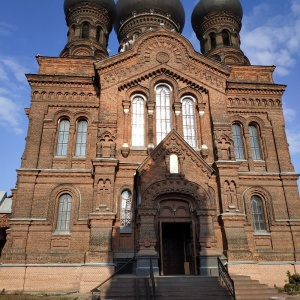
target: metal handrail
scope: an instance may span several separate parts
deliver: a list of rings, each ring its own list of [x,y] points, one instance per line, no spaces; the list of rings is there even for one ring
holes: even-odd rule
[[[126,266],[136,258],[134,257],[132,258],[123,265],[123,266],[118,269],[110,276],[102,282],[97,286],[90,291],[93,292],[100,288],[103,285],[111,279],[116,275]]]
[[[152,290],[152,299],[155,300],[156,300],[156,294],[155,287],[156,289],[155,283],[154,274],[152,262],[152,258],[150,256],[150,278]]]
[[[234,300],[236,300],[235,291],[234,282],[230,276],[227,270],[219,258],[218,259],[218,265],[219,275],[220,281],[224,283],[231,295]]]

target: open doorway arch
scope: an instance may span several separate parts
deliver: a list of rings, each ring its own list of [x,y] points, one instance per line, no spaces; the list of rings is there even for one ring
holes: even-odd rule
[[[158,245],[159,251],[159,261],[160,275],[197,275],[197,235],[196,228],[198,227],[196,223],[197,219],[193,210],[193,206],[191,202],[181,197],[172,196],[172,197],[163,199],[159,202],[158,225],[158,231],[159,241]]]
[[[154,263],[155,272],[161,275],[174,274],[187,274],[196,275],[205,274],[199,269],[199,260],[206,261],[208,258],[205,250],[201,255],[201,250],[210,249],[215,248],[217,243],[214,226],[214,221],[216,214],[215,200],[211,193],[196,183],[184,180],[163,180],[155,183],[148,187],[140,196],[140,203],[137,209],[137,216],[139,223],[137,238],[137,265],[136,274],[144,276],[149,274],[148,262],[150,257]],[[170,261],[166,261],[164,252],[170,253],[170,248],[180,248],[179,252],[169,255]],[[178,265],[172,269],[173,260],[176,256],[180,257],[177,263]],[[179,233],[174,236],[173,232]]]

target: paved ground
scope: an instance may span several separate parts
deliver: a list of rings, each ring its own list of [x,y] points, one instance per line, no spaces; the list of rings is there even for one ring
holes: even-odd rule
[[[37,300],[41,299],[50,300],[92,300],[91,293],[82,294],[76,293],[67,293],[69,294],[57,295],[51,295],[43,296],[41,295],[30,297],[30,295],[0,295],[0,300]],[[278,294],[278,299],[284,298],[287,300],[300,300],[300,294],[298,295],[293,296],[284,294]]]
[[[65,294],[55,295],[56,294],[48,295],[50,294],[45,295],[39,294],[35,294],[31,295],[27,294],[14,295],[12,294],[0,294],[0,300],[37,300],[41,299],[50,300],[91,300],[91,293],[84,294],[74,293],[67,293],[69,294]]]
[[[289,299],[293,300],[291,299],[296,300],[300,299],[300,294],[298,295],[292,296],[288,296],[287,300],[288,299]]]

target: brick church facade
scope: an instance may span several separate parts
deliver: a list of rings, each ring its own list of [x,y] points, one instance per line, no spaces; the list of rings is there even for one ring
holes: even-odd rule
[[[129,271],[139,276],[149,275],[149,260],[151,256],[156,274],[160,276],[174,274],[215,275],[217,257],[226,263],[231,274],[247,274],[271,285],[283,285],[287,270],[300,272],[300,206],[296,175],[290,158],[282,108],[282,96],[286,87],[273,82],[274,66],[252,66],[240,47],[240,32],[243,12],[239,0],[200,0],[192,13],[192,26],[200,42],[202,54],[196,52],[190,42],[181,34],[185,20],[184,8],[179,0],[150,1],[120,0],[115,4],[113,0],[65,0],[64,5],[68,30],[68,42],[58,57],[37,57],[39,68],[38,74],[28,74],[27,78],[32,90],[30,108],[26,109],[29,120],[28,135],[16,186],[12,191],[12,213],[9,219],[5,245],[1,255],[0,278],[5,290],[46,291],[77,290],[88,291],[114,272],[115,268],[131,260]],[[119,54],[108,56],[107,46],[109,35],[114,26],[120,45]]]

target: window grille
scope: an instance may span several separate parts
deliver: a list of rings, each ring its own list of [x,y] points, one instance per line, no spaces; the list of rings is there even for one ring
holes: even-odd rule
[[[57,221],[57,225],[56,230],[59,231],[69,231],[70,229],[71,212],[72,204],[72,199],[70,195],[68,194],[63,194],[59,199],[58,216]]]
[[[232,130],[234,143],[234,147],[235,155],[236,159],[245,159],[244,152],[243,138],[241,125],[237,124],[233,124],[232,126]]]
[[[59,124],[59,130],[58,137],[57,150],[56,155],[59,156],[66,156],[67,154],[68,143],[69,135],[69,131],[70,123],[68,120],[64,119],[65,120],[61,120]]]
[[[265,221],[264,219],[263,204],[261,198],[257,196],[252,196],[251,199],[251,206],[253,222],[254,230],[257,231],[266,231]]]
[[[86,152],[87,133],[87,128],[88,124],[86,120],[82,120],[78,122],[77,129],[76,146],[75,155],[78,156],[85,156]]]
[[[131,232],[131,225],[132,213],[131,215],[132,207],[131,209],[132,203],[132,195],[130,191],[128,190],[124,190],[121,195],[121,207],[120,226],[121,224],[120,232],[123,233],[127,233]]]
[[[257,127],[253,125],[250,125],[249,128],[249,134],[251,150],[252,154],[252,158],[255,160],[261,160],[262,158],[261,156],[261,152],[259,140]]]
[[[183,130],[184,138],[190,146],[194,147],[194,149],[197,145],[196,140],[196,133],[195,118],[194,101],[190,98],[184,98],[182,101],[182,108],[183,126]]]
[[[135,96],[132,101],[132,146],[144,146],[145,140],[145,120],[144,115],[145,107],[145,103],[144,99],[140,96]]]
[[[157,144],[159,144],[166,136],[171,130],[171,120],[170,93],[170,89],[168,86],[164,85],[159,85],[156,89],[156,136]]]

